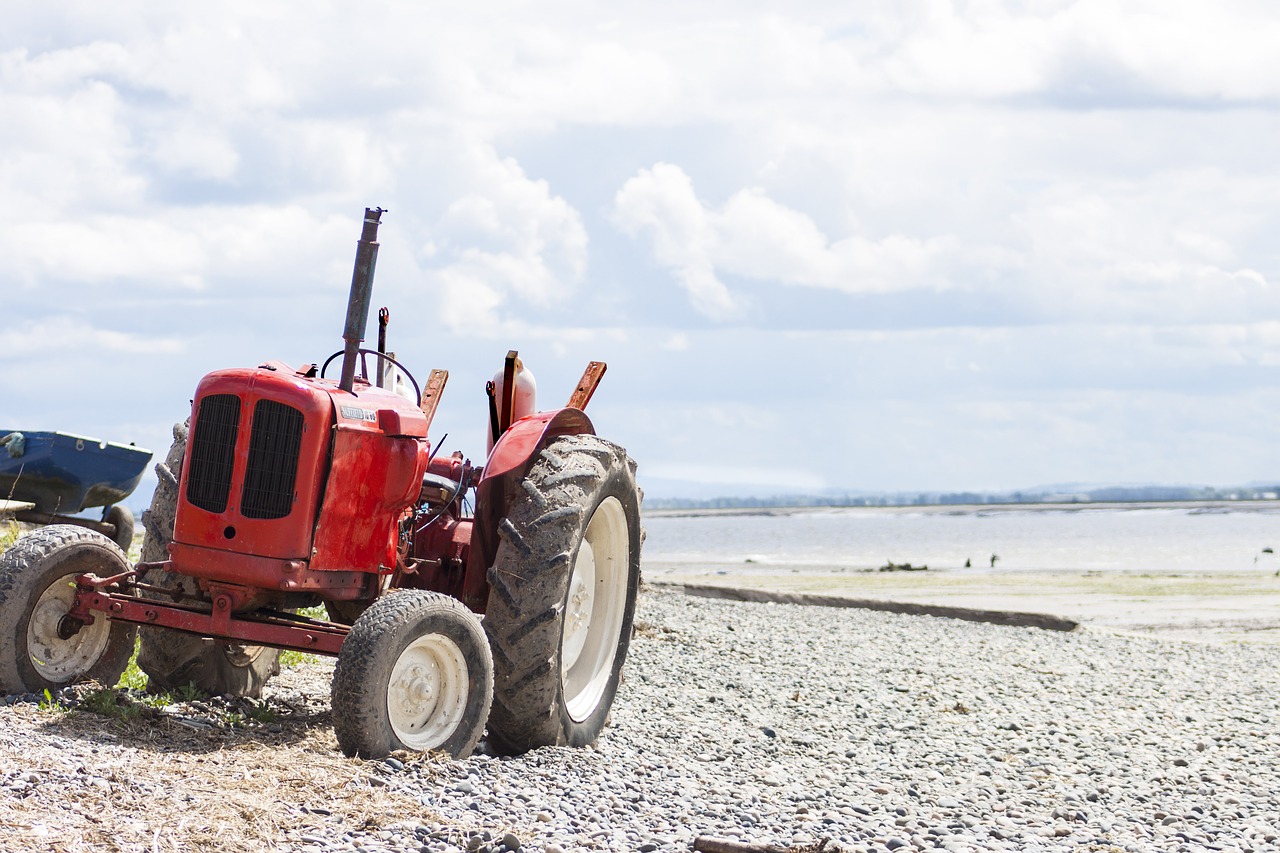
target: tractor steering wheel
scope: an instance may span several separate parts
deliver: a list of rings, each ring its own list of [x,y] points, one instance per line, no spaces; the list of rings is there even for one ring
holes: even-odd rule
[[[400,369],[408,379],[413,386],[416,394],[415,399],[421,403],[422,393],[419,385],[413,376],[405,366],[387,354],[372,350],[360,348],[355,351],[361,356],[361,367],[362,375],[367,376],[367,363],[364,357],[370,355],[386,360]],[[345,349],[331,355],[324,363],[320,371],[320,378],[324,378],[328,366],[338,357],[344,355]]]

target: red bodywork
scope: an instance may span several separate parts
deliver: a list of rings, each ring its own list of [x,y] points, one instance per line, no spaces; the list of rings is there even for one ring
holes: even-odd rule
[[[217,371],[206,376],[197,387],[179,490],[175,529],[165,569],[199,579],[204,601],[169,601],[141,597],[129,589],[145,566],[117,578],[80,577],[72,619],[91,624],[95,612],[123,621],[174,628],[215,638],[337,655],[347,627],[294,616],[282,610],[320,601],[371,601],[389,587],[423,588],[449,594],[481,614],[488,597],[487,569],[496,555],[498,525],[537,451],[559,435],[595,432],[588,417],[576,407],[544,412],[516,421],[500,436],[482,472],[458,455],[431,458],[427,432],[445,378],[433,376],[420,408],[396,393],[356,380],[352,392],[343,392],[336,381],[318,378],[312,365],[298,370],[278,361],[255,368]],[[584,405],[604,368],[593,363],[572,400]],[[463,514],[463,497],[475,487],[475,517]]]
[[[368,598],[377,585],[376,576],[396,571],[399,520],[418,497],[428,460],[427,421],[419,408],[397,394],[358,381],[352,393],[342,392],[334,381],[314,378],[277,361],[259,368],[218,371],[205,377],[196,390],[189,436],[188,455],[180,483],[174,538],[170,547],[171,571],[225,584],[288,592],[315,590],[332,599]],[[282,506],[251,509],[248,487],[256,433],[255,418],[264,402],[287,406],[294,430],[259,455],[271,469],[257,477],[273,478]],[[229,419],[214,410],[238,399],[234,433],[228,429]],[[229,452],[230,463],[202,461],[201,456]],[[210,470],[217,483],[191,482]],[[227,493],[224,501],[200,493],[211,489]]]

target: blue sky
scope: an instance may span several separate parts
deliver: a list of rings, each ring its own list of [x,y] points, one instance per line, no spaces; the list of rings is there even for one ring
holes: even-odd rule
[[[600,433],[630,448],[650,495],[697,496],[826,490],[1011,489],[1045,483],[1237,483],[1280,478],[1274,415],[1280,406],[1280,50],[1280,20],[1267,2],[899,2],[835,3],[471,4],[462,9],[404,2],[286,4],[255,2],[10,5],[0,40],[0,428],[63,429],[164,450],[201,374],[220,367],[320,360],[338,348],[359,217],[365,205],[386,207],[374,302],[392,310],[391,346],[422,377],[434,366],[452,371],[435,432],[474,458],[483,453],[484,382],[515,347],[536,374],[544,406],[565,400],[588,359],[606,360],[611,368],[589,410]]]

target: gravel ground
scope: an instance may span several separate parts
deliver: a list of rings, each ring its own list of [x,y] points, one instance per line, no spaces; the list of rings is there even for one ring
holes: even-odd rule
[[[226,725],[235,703],[184,705],[129,723],[88,713],[41,710],[28,701],[0,708],[0,847],[7,850],[168,849],[378,850],[688,850],[697,835],[798,847],[829,839],[826,850],[1280,850],[1280,646],[1214,645],[1113,635],[1087,629],[1064,633],[866,611],[711,600],[647,588],[612,725],[594,749],[543,749],[514,760],[481,755],[459,762],[402,754],[386,761],[360,762],[338,757],[327,718],[328,662],[295,667],[268,691],[275,722]]]

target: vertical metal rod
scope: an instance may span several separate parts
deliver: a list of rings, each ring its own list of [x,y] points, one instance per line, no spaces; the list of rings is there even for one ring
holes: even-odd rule
[[[492,381],[486,382],[486,392],[488,397],[491,433],[493,443],[496,443],[501,436],[502,432],[500,427],[498,407],[496,396],[496,384]]]
[[[377,361],[377,378],[376,385],[381,388],[386,388],[385,382],[386,362],[381,356],[387,352],[386,344],[387,330],[389,319],[389,310],[385,307],[381,307],[378,313],[378,339],[377,350],[380,355]]]
[[[379,245],[376,241],[381,214],[385,212],[382,208],[365,209],[362,232],[358,244],[343,336],[345,344],[341,376],[339,386],[344,391],[349,392],[353,390],[356,358],[359,345],[364,339],[367,323],[373,279]]]

